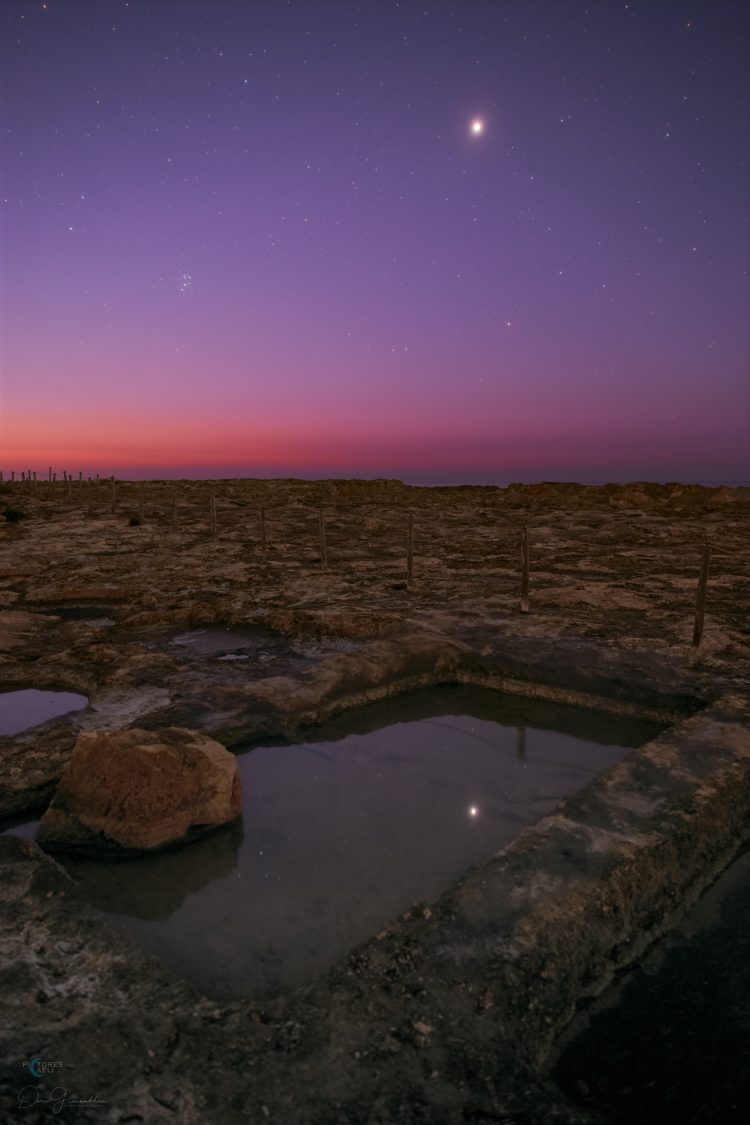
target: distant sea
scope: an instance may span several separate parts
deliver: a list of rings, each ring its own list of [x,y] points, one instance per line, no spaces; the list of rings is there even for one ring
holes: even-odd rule
[[[540,478],[529,482],[518,478],[514,481],[453,482],[449,481],[427,483],[419,481],[411,481],[404,478],[404,483],[424,487],[456,487],[466,484],[477,486],[485,486],[490,485],[501,488],[507,487],[512,483],[574,483],[598,486],[614,483],[619,484],[628,484],[646,481],[650,483],[679,483],[683,485],[697,485],[705,487],[745,487],[750,486],[750,480],[730,480],[726,479],[704,480],[688,480],[672,477],[668,478],[642,477],[635,477],[619,480],[611,478],[593,481],[570,478]]]
[[[207,480],[232,479],[298,479],[306,481],[325,480],[353,480],[397,479],[408,485],[428,488],[433,487],[487,486],[504,488],[513,483],[575,483],[587,485],[631,484],[636,482],[693,484],[709,487],[737,487],[750,486],[750,479],[712,478],[696,478],[686,474],[668,476],[634,472],[631,476],[620,473],[598,479],[588,479],[582,475],[560,473],[545,475],[520,475],[503,480],[485,479],[452,479],[429,480],[423,476],[397,472],[365,473],[356,471],[335,473],[323,471],[317,473],[291,470],[274,472],[240,471],[220,467],[206,468],[197,469],[155,470],[112,470],[117,478],[122,480],[177,479]]]

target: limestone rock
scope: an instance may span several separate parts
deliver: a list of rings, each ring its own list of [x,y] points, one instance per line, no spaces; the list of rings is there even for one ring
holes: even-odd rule
[[[242,813],[241,786],[236,758],[217,741],[179,726],[156,731],[136,729],[80,733],[53,800],[42,819],[36,840],[46,849],[123,852],[156,850],[185,841],[198,833],[231,822]]]

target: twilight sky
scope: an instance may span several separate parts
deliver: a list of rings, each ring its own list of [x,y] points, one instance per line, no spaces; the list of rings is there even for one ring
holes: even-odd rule
[[[153,475],[398,476],[417,483],[551,479],[679,479],[713,481],[750,479],[749,185],[750,95],[744,73],[750,38],[750,9],[741,2],[482,0],[451,3],[323,0],[4,0],[2,7],[2,381],[0,387],[0,468]]]

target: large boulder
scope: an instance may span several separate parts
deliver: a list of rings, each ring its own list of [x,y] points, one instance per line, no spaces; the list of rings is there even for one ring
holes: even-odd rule
[[[195,835],[235,820],[242,811],[241,786],[236,758],[219,743],[201,734],[177,726],[157,731],[134,729],[80,733],[49,809],[44,814],[37,835],[38,844],[49,850],[105,851],[115,854],[157,850],[187,841]]]

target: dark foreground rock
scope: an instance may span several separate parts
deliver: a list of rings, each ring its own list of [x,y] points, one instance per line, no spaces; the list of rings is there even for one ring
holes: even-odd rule
[[[136,951],[127,933],[107,924],[84,903],[67,874],[31,842],[4,836],[0,841],[0,875],[2,926],[0,957],[0,1122],[18,1121],[30,1125],[71,1119],[77,1122],[175,1122],[193,1125],[206,1120],[193,1109],[194,1096],[189,1076],[178,1090],[176,1076],[163,1077],[178,1034],[177,1013],[191,1011],[196,998],[185,984],[166,978],[157,962]],[[60,1062],[51,1078],[34,1079],[25,1064],[37,1056],[44,1062]],[[99,1099],[104,1105],[65,1107],[55,1113],[61,1090],[66,1098]],[[56,1090],[57,1102],[47,1105],[45,1100]],[[127,1101],[129,1117],[121,1111]],[[126,1095],[123,1080],[131,1086]]]
[[[242,812],[241,786],[236,758],[219,743],[205,735],[174,726],[156,732],[137,729],[107,732],[87,732],[80,734],[52,802],[43,817],[38,834],[39,843],[49,850],[150,851],[184,842],[196,834],[234,821]]]

